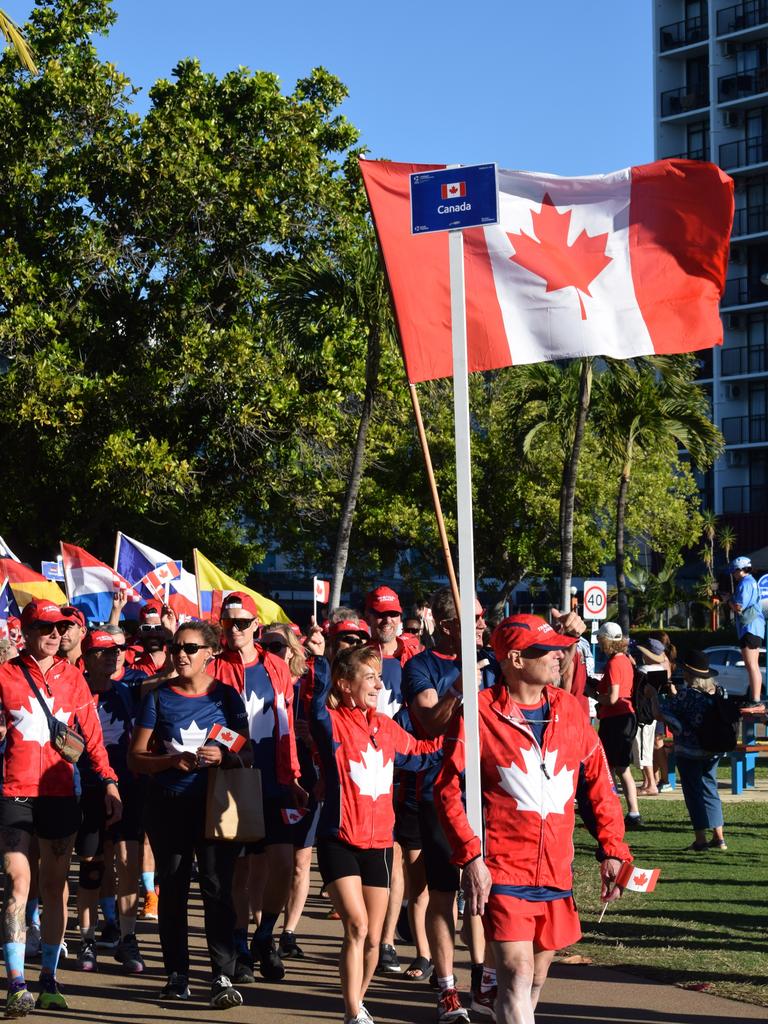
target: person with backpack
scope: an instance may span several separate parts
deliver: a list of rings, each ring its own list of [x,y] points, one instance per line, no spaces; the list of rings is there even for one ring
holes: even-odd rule
[[[730,563],[729,570],[736,584],[736,590],[728,602],[735,613],[739,644],[748,675],[749,685],[749,697],[743,704],[743,710],[751,714],[765,713],[765,705],[761,698],[763,679],[759,664],[759,650],[765,644],[766,624],[761,605],[758,584],[751,572],[751,560],[745,556],[739,556]]]
[[[714,736],[713,720],[717,722],[721,702],[728,703],[714,681],[718,673],[710,668],[708,656],[701,651],[690,650],[683,660],[683,674],[685,685],[674,695],[661,694],[659,698],[660,715],[672,730],[674,737],[674,751],[686,806],[695,835],[694,841],[687,849],[697,852],[710,850],[725,851],[727,847],[723,831],[724,824],[723,811],[717,784],[717,769],[721,754],[732,742],[727,735]],[[711,840],[707,836],[707,830],[711,830]],[[723,747],[719,751],[712,747]]]
[[[658,640],[650,639],[644,643],[635,644],[634,652],[637,662],[634,671],[632,703],[637,721],[637,730],[632,745],[632,760],[643,776],[643,782],[638,791],[638,795],[653,796],[659,792],[654,773],[654,747],[658,714],[657,692],[668,680],[664,647]]]

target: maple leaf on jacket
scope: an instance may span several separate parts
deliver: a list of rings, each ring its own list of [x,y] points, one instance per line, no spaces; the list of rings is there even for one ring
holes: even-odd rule
[[[544,195],[540,212],[532,212],[533,227],[537,237],[521,232],[508,235],[515,249],[515,254],[508,259],[548,282],[546,292],[574,286],[577,290],[582,320],[587,318],[581,293],[591,297],[589,286],[613,259],[604,253],[609,233],[590,236],[583,229],[571,246],[567,243],[572,211],[558,212],[548,193]]]
[[[375,749],[369,742],[366,750],[362,752],[362,762],[349,761],[350,776],[358,787],[361,796],[368,795],[374,800],[390,794],[393,780],[393,771],[394,763],[391,759],[385,763],[383,751]]]
[[[544,772],[537,750],[532,746],[520,751],[525,766],[521,769],[513,760],[508,767],[497,766],[500,778],[499,786],[516,801],[518,811],[527,811],[538,813],[543,820],[549,814],[563,814],[568,803],[573,798],[574,792],[573,778],[574,772],[563,767],[556,773],[555,766],[558,752],[555,750],[547,751],[544,757]]]

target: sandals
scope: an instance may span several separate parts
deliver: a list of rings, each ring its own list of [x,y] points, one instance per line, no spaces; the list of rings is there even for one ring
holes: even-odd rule
[[[406,968],[403,978],[410,981],[425,981],[433,972],[433,965],[431,960],[425,957],[415,957],[413,962]]]

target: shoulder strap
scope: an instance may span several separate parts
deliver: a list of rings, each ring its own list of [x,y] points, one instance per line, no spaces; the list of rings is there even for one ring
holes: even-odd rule
[[[21,658],[19,658],[19,665],[31,690],[32,690],[43,710],[50,726],[54,720],[53,716],[39,689],[35,683],[28,668]]]

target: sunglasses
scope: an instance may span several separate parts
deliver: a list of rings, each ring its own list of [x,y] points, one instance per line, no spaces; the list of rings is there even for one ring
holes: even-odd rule
[[[263,648],[267,651],[274,654],[280,654],[288,647],[287,643],[274,640],[262,644]]]
[[[201,650],[210,649],[208,645],[193,643],[194,642],[180,643],[175,643],[170,644],[170,650],[172,654],[177,655],[183,651],[186,654],[191,656],[197,653]]]
[[[364,644],[364,639],[357,634],[342,634],[337,637],[337,642],[343,642],[351,646],[358,646]]]
[[[62,637],[73,623],[61,622],[54,623],[37,621],[30,627],[36,630],[42,635],[45,636],[51,635],[54,630]]]
[[[240,618],[228,618],[221,621],[225,629],[233,630],[234,629],[243,632],[250,628],[256,620],[255,618],[244,619]]]
[[[95,653],[99,654],[108,653],[113,651],[118,652],[125,652],[128,646],[124,645],[118,645],[116,644],[109,647],[92,648],[89,653]]]
[[[398,618],[401,616],[401,612],[390,611],[385,612],[374,612],[374,614],[377,619],[394,618]]]

